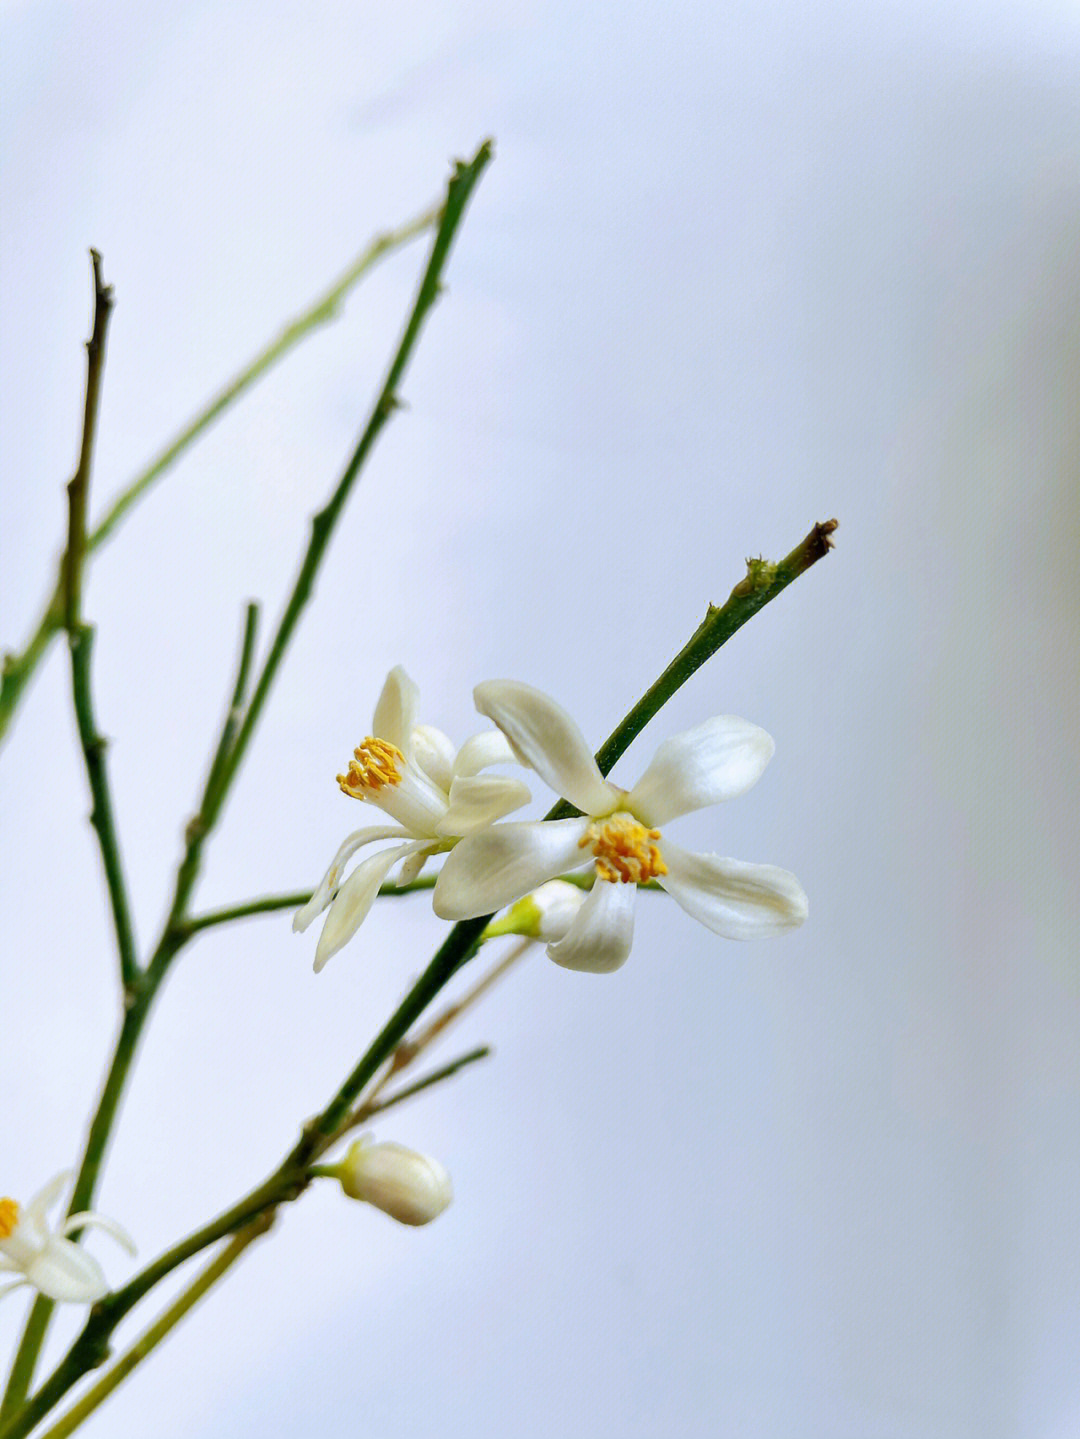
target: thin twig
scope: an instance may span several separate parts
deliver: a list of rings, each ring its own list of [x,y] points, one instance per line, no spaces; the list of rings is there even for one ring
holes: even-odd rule
[[[474,188],[491,157],[491,142],[484,142],[471,162],[455,165],[418,295],[373,412],[327,506],[314,518],[309,546],[242,722],[215,779],[214,793],[204,792],[204,801],[188,829],[186,846],[178,872],[168,918],[155,952],[135,987],[76,1182],[76,1193],[84,1195],[79,1208],[88,1208],[96,1178],[141,1028],[173,959],[190,937],[185,931],[186,907],[200,871],[203,847],[225,801],[311,588],[340,513],[386,420],[399,403],[395,394],[426,318],[441,292],[441,276],[457,229]],[[82,1373],[101,1362],[114,1326],[165,1274],[206,1247],[213,1224],[168,1252],[123,1290],[101,1302],[60,1366],[32,1397],[24,1402],[52,1311],[52,1302],[39,1295],[31,1311],[0,1414],[0,1439],[24,1435],[57,1403]],[[277,1203],[277,1188],[264,1191],[253,1207],[245,1200],[218,1219],[217,1239],[232,1232]],[[290,1177],[287,1189],[295,1198],[307,1182]]]
[[[342,1128],[338,1137],[349,1129],[358,1125],[454,1075],[465,1067],[491,1056],[491,1047],[483,1044],[407,1086],[383,1098],[372,1098],[357,1109],[347,1125]]]
[[[191,935],[212,927],[255,916],[299,908],[309,902],[313,891],[307,891],[265,897],[202,914],[189,917],[184,924],[185,933]],[[429,874],[407,884],[383,883],[378,892],[380,898],[406,897],[411,894],[433,890],[437,877]]]
[[[47,1381],[0,1432],[0,1439],[22,1439],[84,1373],[103,1362],[111,1333],[129,1311],[167,1275],[201,1251],[302,1194],[310,1183],[309,1166],[332,1142],[361,1092],[389,1059],[433,999],[460,968],[475,955],[491,915],[456,923],[427,967],[321,1114],[307,1124],[299,1141],[271,1175],[222,1214],[169,1249],[121,1289],[96,1304],[79,1335]],[[704,623],[636,708],[616,728],[596,757],[606,773],[641,729],[640,711],[664,684],[663,704],[698,666],[783,588],[829,551],[835,520],[816,527],[782,564],[774,567],[755,561],[723,607],[711,609]],[[557,818],[561,810],[556,805],[545,818]]]
[[[132,507],[166,473],[197,438],[272,367],[309,334],[336,317],[347,294],[381,258],[410,241],[438,223],[439,207],[431,207],[399,228],[375,236],[356,259],[333,284],[239,372],[204,407],[125,488],[87,538],[87,554],[91,554],[108,539]],[[56,633],[64,627],[64,584],[62,573],[35,629],[21,652],[6,655],[0,680],[0,743],[9,728],[16,706]]]
[[[241,721],[246,700],[257,635],[259,616],[259,604],[254,601],[247,603],[241,648],[234,686],[205,783],[203,800],[200,804],[200,813],[206,805],[206,797],[213,793],[221,775]]]
[[[268,1231],[273,1222],[273,1214],[262,1217],[238,1233],[181,1293],[161,1315],[59,1421],[42,1435],[40,1439],[62,1439],[74,1432],[158,1345],[240,1258],[250,1245]]]
[[[69,517],[68,540],[63,567],[64,591],[64,619],[71,651],[73,701],[92,800],[90,820],[98,838],[114,924],[122,982],[126,990],[138,977],[135,940],[125,879],[122,866],[106,763],[106,741],[97,728],[92,700],[91,667],[94,629],[83,622],[81,602],[83,570],[87,546],[86,517],[106,349],[106,335],[113,304],[113,290],[103,282],[101,254],[91,249],[94,281],[94,317],[91,337],[87,343],[87,372],[80,452],[76,471],[68,486]]]

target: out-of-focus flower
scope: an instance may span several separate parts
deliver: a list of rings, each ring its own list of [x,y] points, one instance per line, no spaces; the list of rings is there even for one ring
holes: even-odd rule
[[[721,715],[664,742],[634,788],[626,792],[603,778],[577,724],[557,703],[531,686],[511,681],[490,681],[474,690],[477,708],[501,728],[518,758],[582,813],[568,820],[502,823],[462,840],[447,857],[432,898],[436,914],[455,921],[495,912],[551,878],[592,859],[597,879],[563,937],[547,949],[554,961],[571,969],[607,972],[618,968],[630,954],[636,885],[655,879],[690,915],[721,936],[740,940],[772,935],[801,923],[807,915],[807,899],[795,876],[780,868],[685,851],[664,838],[659,827],[678,816],[741,794],[757,782],[775,747],[768,733],[741,718]]]
[[[32,1286],[49,1299],[65,1302],[94,1303],[110,1291],[99,1262],[66,1236],[73,1232],[94,1226],[105,1230],[133,1255],[136,1249],[127,1233],[114,1221],[96,1213],[86,1212],[70,1215],[55,1232],[48,1229],[47,1212],[59,1198],[71,1176],[67,1171],[57,1176],[23,1207],[10,1198],[0,1199],[0,1272],[17,1273],[20,1277],[0,1288],[0,1294],[24,1285]]]
[[[346,774],[337,776],[342,793],[381,808],[395,823],[358,830],[345,839],[313,896],[294,916],[293,929],[301,932],[329,906],[313,964],[316,972],[354,935],[368,913],[383,882],[396,864],[402,862],[399,883],[412,883],[430,855],[450,849],[461,836],[473,834],[529,801],[531,792],[520,780],[501,775],[484,775],[481,771],[495,764],[515,762],[512,749],[502,734],[492,730],[474,736],[457,751],[447,736],[434,727],[416,724],[419,690],[400,665],[390,672],[375,710],[373,732],[355,751]],[[345,863],[361,846],[388,839],[403,841],[364,859],[342,884],[341,876]]]
[[[372,1204],[402,1224],[417,1226],[429,1223],[446,1209],[453,1197],[450,1175],[438,1161],[392,1142],[374,1142],[370,1135],[364,1135],[353,1143],[335,1171],[344,1191],[350,1197]]]

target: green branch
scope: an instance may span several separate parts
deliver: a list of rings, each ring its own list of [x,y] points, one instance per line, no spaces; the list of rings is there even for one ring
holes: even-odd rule
[[[333,1141],[363,1088],[373,1079],[445,984],[477,953],[490,914],[457,923],[422,974],[322,1112],[306,1124],[298,1142],[270,1176],[222,1214],[172,1247],[123,1287],[94,1306],[84,1328],[49,1379],[6,1427],[0,1427],[0,1439],[22,1439],[83,1375],[106,1358],[110,1335],[127,1313],[163,1278],[202,1250],[301,1196],[311,1182],[310,1166]],[[601,768],[609,771],[645,723],[697,668],[766,603],[829,551],[835,520],[817,526],[786,559],[775,566],[750,561],[747,578],[736,585],[724,607],[711,607],[704,622],[643,698],[610,735],[596,756]],[[562,800],[544,818],[559,818],[566,812]]]
[[[203,432],[308,335],[336,317],[347,295],[381,258],[430,229],[439,219],[439,209],[435,206],[398,228],[376,236],[330,288],[293,321],[237,374],[208,403],[124,489],[97,526],[87,535],[86,554],[91,554],[108,539],[132,507],[167,472]],[[21,652],[6,655],[0,680],[0,743],[7,732],[20,699],[56,633],[64,627],[64,581],[62,573],[34,631]]]
[[[69,516],[68,540],[62,570],[64,593],[64,625],[68,633],[71,658],[73,701],[92,801],[90,820],[98,838],[116,936],[122,982],[128,987],[138,975],[135,941],[127,889],[122,867],[106,763],[106,740],[97,730],[92,699],[91,664],[95,630],[83,622],[81,608],[82,578],[87,545],[86,516],[105,356],[107,327],[113,304],[113,291],[103,283],[101,254],[92,250],[95,299],[92,335],[87,344],[87,372],[80,453],[76,471],[68,486]]]
[[[188,939],[186,908],[200,871],[203,847],[228,794],[312,585],[340,513],[387,418],[397,406],[396,387],[404,373],[424,321],[439,295],[441,274],[471,193],[491,157],[491,143],[483,144],[470,164],[456,164],[439,217],[436,234],[411,315],[368,423],[327,505],[313,520],[312,537],[268,655],[242,720],[232,718],[232,704],[207,779],[198,811],[187,827],[185,850],[178,870],[168,918],[153,956],[128,989],[125,1019],[76,1181],[77,1209],[87,1209],[141,1030],[172,961]],[[74,1380],[55,1388],[56,1376],[23,1405],[52,1312],[53,1302],[39,1295],[31,1310],[0,1411],[0,1423],[12,1416],[0,1434],[24,1433],[61,1398]],[[234,696],[246,689],[254,639],[254,617],[249,606],[243,653]],[[80,1349],[75,1369],[92,1353],[94,1365],[102,1360],[92,1343]],[[218,1237],[223,1237],[245,1221],[234,1217]],[[189,1257],[206,1246],[201,1242],[189,1250]]]

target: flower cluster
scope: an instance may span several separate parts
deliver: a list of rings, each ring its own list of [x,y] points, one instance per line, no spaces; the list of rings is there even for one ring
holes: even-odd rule
[[[721,715],[664,742],[632,790],[621,789],[602,775],[577,724],[554,700],[524,683],[492,680],[474,689],[476,706],[497,728],[474,736],[458,751],[441,731],[416,724],[417,688],[399,666],[389,676],[375,712],[373,729],[338,782],[344,794],[382,808],[397,824],[358,830],[345,840],[315,893],[293,920],[298,931],[329,907],[314,963],[317,970],[354,935],[391,870],[401,862],[400,883],[411,882],[431,855],[447,853],[432,894],[435,914],[450,921],[486,916],[533,895],[534,906],[517,931],[548,939],[548,956],[568,969],[607,973],[620,967],[631,950],[636,889],[655,882],[689,914],[717,934],[734,940],[766,937],[800,924],[807,914],[807,898],[795,877],[783,869],[686,851],[665,837],[669,820],[744,793],[760,778],[775,748],[768,733],[741,718]],[[531,798],[522,781],[481,771],[514,760],[530,769],[580,813],[572,819],[499,822]],[[541,889],[555,877],[587,866],[593,869],[591,890],[581,900]],[[390,838],[400,841],[364,861],[342,882],[343,865],[360,846]],[[543,930],[540,917],[555,905],[559,916]],[[507,932],[505,921],[489,932]]]

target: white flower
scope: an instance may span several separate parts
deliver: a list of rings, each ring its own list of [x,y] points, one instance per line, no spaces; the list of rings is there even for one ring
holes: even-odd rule
[[[57,1176],[24,1207],[9,1198],[0,1199],[0,1272],[18,1273],[22,1277],[0,1288],[2,1294],[27,1283],[48,1298],[57,1301],[93,1303],[110,1291],[100,1265],[92,1256],[66,1236],[75,1231],[94,1226],[104,1229],[133,1255],[135,1248],[127,1233],[114,1221],[92,1212],[74,1214],[67,1218],[56,1231],[50,1231],[46,1214],[60,1196],[70,1177],[69,1171]]]
[[[361,829],[346,837],[314,895],[294,916],[293,930],[302,931],[330,905],[315,956],[316,973],[354,935],[373,904],[380,887],[395,864],[404,860],[399,883],[412,883],[431,854],[450,849],[460,836],[472,834],[530,801],[530,791],[519,779],[479,773],[490,765],[515,761],[504,735],[492,730],[474,736],[456,751],[448,737],[434,727],[415,724],[419,690],[400,665],[389,673],[375,711],[373,731],[355,751],[347,774],[336,777],[343,793],[381,808],[396,824]],[[387,838],[406,841],[380,851],[357,866],[345,883],[339,883],[343,866],[358,848]]]
[[[582,864],[584,849],[595,864],[597,880],[563,938],[548,948],[549,957],[568,968],[604,972],[618,968],[630,953],[636,885],[654,879],[693,917],[724,938],[745,939],[771,935],[801,923],[807,913],[807,898],[795,877],[783,869],[684,851],[662,836],[660,827],[677,816],[743,793],[759,779],[775,748],[771,737],[755,725],[733,716],[719,716],[664,742],[633,790],[624,791],[603,778],[577,725],[558,704],[532,687],[513,681],[490,681],[475,688],[476,707],[501,727],[516,755],[583,814],[572,819],[501,824],[463,840],[448,856],[432,897],[436,914],[455,921],[495,912],[552,877]]]
[[[352,1144],[336,1171],[344,1191],[350,1197],[370,1203],[403,1224],[416,1226],[428,1223],[444,1211],[452,1200],[452,1187],[449,1174],[438,1161],[392,1142],[374,1143],[370,1135],[364,1135]]]

